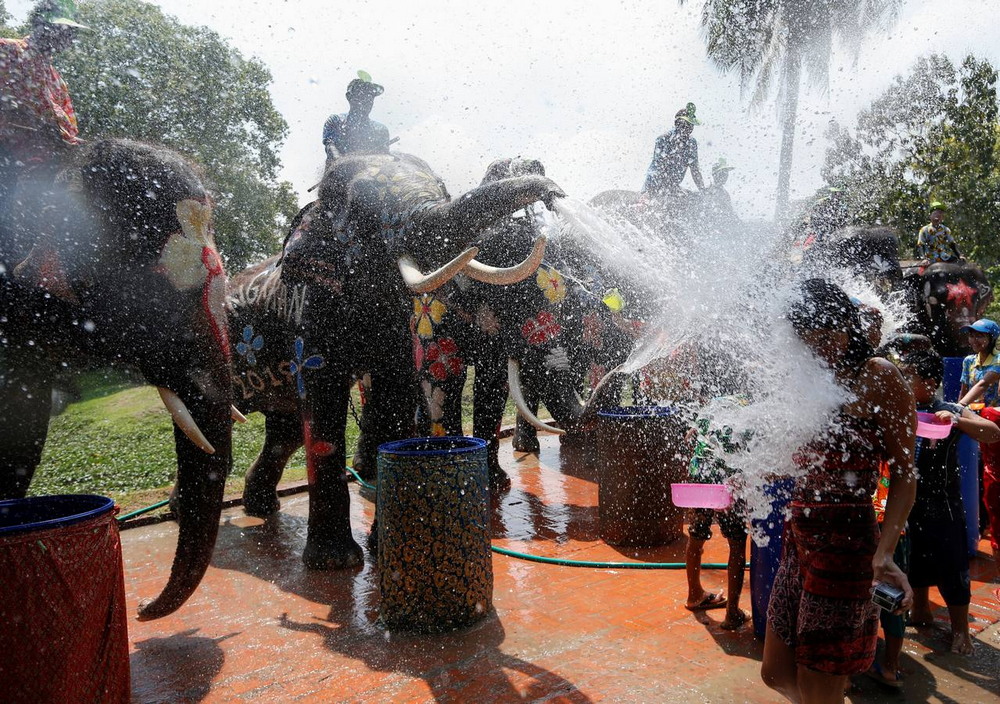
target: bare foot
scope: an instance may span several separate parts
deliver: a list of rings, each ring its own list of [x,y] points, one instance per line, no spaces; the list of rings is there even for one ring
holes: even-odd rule
[[[969,633],[967,632],[962,632],[958,633],[954,633],[952,639],[951,652],[963,655],[971,655],[973,651],[973,642]]]
[[[734,631],[740,628],[749,619],[746,613],[740,609],[737,609],[731,613],[727,610],[726,617],[724,621],[719,625],[722,629]]]
[[[911,610],[909,618],[909,625],[922,627],[927,626],[933,626],[935,622],[933,615],[929,610],[925,612],[920,612]]]

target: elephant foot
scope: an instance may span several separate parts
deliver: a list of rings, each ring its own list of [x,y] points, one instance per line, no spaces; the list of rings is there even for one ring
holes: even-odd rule
[[[353,470],[361,480],[369,484],[374,484],[377,479],[377,469],[376,462],[367,460],[359,455],[356,456],[352,465]]]
[[[377,561],[378,541],[378,526],[377,522],[373,522],[372,526],[367,539],[367,544],[368,554],[373,563]]]
[[[509,491],[512,484],[509,475],[503,470],[498,468],[493,470],[491,467],[489,478],[491,496],[496,497]]]
[[[268,495],[263,495],[255,493],[251,495],[244,491],[243,500],[244,513],[248,516],[260,518],[267,518],[277,513],[280,509],[280,501],[276,493],[272,492]]]
[[[360,566],[364,563],[364,551],[352,538],[348,538],[346,543],[335,545],[323,545],[316,541],[308,540],[303,553],[303,562],[308,569],[317,570],[326,570],[341,569]]]
[[[537,436],[523,435],[519,433],[515,433],[512,442],[513,449],[518,452],[531,453],[539,453],[540,447]]]

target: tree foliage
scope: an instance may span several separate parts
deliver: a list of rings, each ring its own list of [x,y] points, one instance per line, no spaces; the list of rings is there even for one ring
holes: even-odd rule
[[[902,0],[703,0],[702,21],[708,56],[723,73],[738,72],[742,91],[751,90],[751,105],[760,105],[767,99],[777,77],[781,109],[782,137],[778,177],[776,216],[781,220],[787,211],[797,105],[803,65],[811,82],[825,87],[828,80],[829,64],[834,38],[857,50],[863,37],[874,30],[887,31],[896,20]]]
[[[268,89],[271,73],[257,58],[245,58],[216,33],[204,27],[185,26],[153,5],[137,0],[94,0],[80,4],[80,20],[95,31],[81,34],[76,45],[55,61],[70,87],[83,136],[87,141],[103,137],[125,137],[162,143],[190,156],[203,166],[216,199],[216,234],[219,247],[231,271],[276,251],[286,226],[296,209],[296,197],[289,183],[276,180],[280,164],[277,152],[288,132],[287,124],[274,107]]]
[[[964,254],[987,268],[993,276],[1000,273],[1000,241],[996,236],[1000,215],[1000,127],[998,120],[997,72],[989,62],[969,55],[957,69],[947,57],[934,55],[919,59],[908,75],[897,77],[889,88],[859,115],[855,133],[837,124],[831,126],[828,136],[832,139],[822,174],[827,182],[847,187],[849,216],[856,222],[889,224],[899,231],[903,243],[912,249],[918,229],[927,222],[929,202],[942,200],[949,208],[946,220]]]

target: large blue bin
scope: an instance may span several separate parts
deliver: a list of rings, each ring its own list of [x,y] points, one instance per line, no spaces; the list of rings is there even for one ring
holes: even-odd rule
[[[130,697],[129,653],[122,558],[113,500],[95,495],[59,495],[0,501],[0,619],[0,698],[3,702],[41,704],[51,702],[128,702]]]
[[[958,443],[958,455],[961,496],[965,512],[968,554],[973,557],[977,552],[979,540],[980,474],[980,455],[979,442],[963,434]],[[957,402],[961,385],[962,357],[945,357],[945,374],[943,382],[945,401]]]
[[[779,566],[782,550],[785,519],[785,511],[794,487],[794,478],[782,478],[765,487],[764,494],[771,499],[771,509],[766,519],[752,521],[754,535],[759,531],[768,538],[767,544],[759,547],[756,541],[751,540],[750,577],[750,591],[754,632],[755,636],[764,638],[766,630],[767,609],[776,572]]]

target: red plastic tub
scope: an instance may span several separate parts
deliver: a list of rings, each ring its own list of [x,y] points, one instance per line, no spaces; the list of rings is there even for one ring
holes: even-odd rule
[[[0,700],[6,703],[92,702],[111,703],[130,701],[129,653],[122,558],[113,500],[93,495],[62,495],[0,501],[0,653]]]

